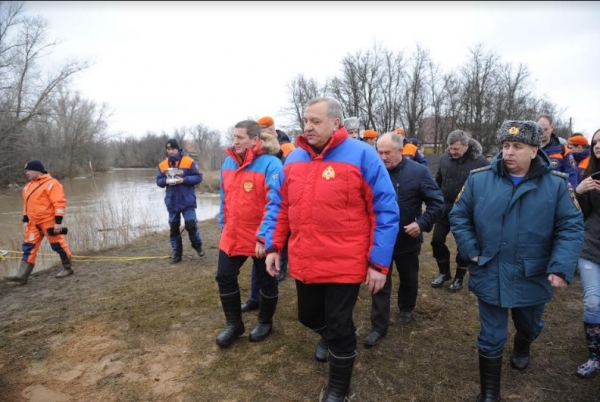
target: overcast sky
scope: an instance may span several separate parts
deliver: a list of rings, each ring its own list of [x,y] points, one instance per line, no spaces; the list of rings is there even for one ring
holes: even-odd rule
[[[299,73],[323,83],[326,78],[339,74],[341,61],[344,56],[381,45],[390,50],[413,54],[417,44],[426,49],[445,72],[464,64],[469,59],[469,50],[481,43],[486,51],[493,51],[505,62],[525,64],[529,69],[535,93],[567,109],[564,118],[572,117],[574,131],[584,132],[588,138],[600,125],[600,2],[237,2],[34,2],[25,3],[27,14],[42,16],[48,22],[49,38],[63,41],[54,50],[51,62],[63,62],[68,59],[88,60],[93,64],[74,80],[74,88],[99,104],[106,104],[113,114],[109,121],[109,131],[140,137],[148,131],[172,133],[175,128],[192,126],[200,123],[223,132],[240,120],[270,115],[278,122],[289,122],[281,110],[287,105],[287,86]]]

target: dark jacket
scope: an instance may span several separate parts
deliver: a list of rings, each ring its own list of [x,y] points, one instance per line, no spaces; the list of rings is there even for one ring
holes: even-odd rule
[[[403,157],[402,162],[388,171],[390,178],[395,189],[400,210],[400,226],[394,249],[395,254],[411,252],[418,252],[424,236],[414,238],[405,233],[404,226],[416,221],[422,232],[428,232],[432,229],[436,219],[442,212],[444,208],[444,198],[430,171],[427,167],[407,158]],[[423,202],[427,207],[423,214],[422,207]]]
[[[456,159],[452,158],[449,152],[445,153],[441,158],[439,167],[435,179],[443,194],[446,204],[450,204],[447,213],[451,207],[465,182],[471,170],[485,166],[489,163],[482,154],[482,148],[479,142],[471,138],[469,141],[469,146],[463,157]]]
[[[583,247],[581,252],[580,257],[600,265],[600,192],[596,191],[589,191],[581,195],[575,194],[580,205],[584,219],[585,231],[583,243]]]
[[[566,175],[552,171],[549,159],[540,149],[528,173],[518,185],[514,185],[499,156],[493,159],[490,165],[472,172],[468,178],[463,190],[450,213],[451,229],[462,257],[468,259],[479,256],[478,263],[472,262],[469,268],[469,289],[480,299],[489,304],[506,308],[524,307],[542,304],[551,301],[553,290],[548,280],[548,274],[556,274],[571,283],[582,244],[583,234],[583,220],[581,212],[576,205],[573,191],[569,189]]]

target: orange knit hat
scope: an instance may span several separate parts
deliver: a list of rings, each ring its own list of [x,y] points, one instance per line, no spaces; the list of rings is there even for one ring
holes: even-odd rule
[[[581,135],[574,135],[567,139],[568,143],[569,143],[573,145],[580,145],[585,146],[589,145],[588,141],[585,136]]]
[[[380,135],[379,134],[377,131],[368,129],[363,132],[363,138],[376,138]]]
[[[272,117],[268,116],[264,116],[257,120],[257,124],[263,128],[266,127],[268,127],[274,124],[274,121]]]

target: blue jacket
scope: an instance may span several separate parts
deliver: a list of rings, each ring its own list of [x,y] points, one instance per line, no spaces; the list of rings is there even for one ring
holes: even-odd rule
[[[392,183],[396,191],[396,195],[400,210],[400,225],[394,251],[397,254],[418,251],[423,241],[422,235],[417,238],[410,237],[404,230],[404,226],[416,221],[422,232],[430,232],[435,222],[442,213],[445,206],[443,194],[434,179],[431,173],[427,167],[410,159],[403,157],[402,162],[393,168],[388,170]],[[422,207],[424,202],[427,208],[423,214]]]
[[[197,164],[193,159],[188,156],[183,155],[181,151],[176,155],[165,159],[159,164],[156,179],[156,184],[162,188],[166,188],[165,198],[164,200],[168,211],[172,213],[179,213],[191,209],[197,209],[195,186],[202,182],[203,175],[198,170]],[[178,168],[177,176],[183,178],[183,183],[178,185],[167,185],[167,176],[165,172],[169,168]]]
[[[561,144],[558,138],[552,133],[549,143],[542,149],[549,158],[551,169],[568,175],[568,180],[574,190],[578,184],[577,171],[577,166],[572,154],[565,145]]]
[[[582,245],[583,235],[583,218],[573,191],[569,189],[566,175],[552,171],[549,159],[543,151],[539,151],[522,183],[514,186],[499,154],[492,160],[491,165],[473,171],[469,176],[450,214],[451,229],[456,240],[460,254],[467,260],[479,255],[479,260],[469,267],[469,289],[480,299],[487,303],[505,308],[532,306],[548,302],[552,297],[552,288],[547,278],[549,274],[556,274],[571,283]]]
[[[577,186],[583,180],[582,176],[583,172],[587,166],[587,162],[582,166],[582,162],[586,159],[590,157],[590,147],[579,152],[569,152],[573,157],[574,162],[575,166],[575,170],[577,173]]]

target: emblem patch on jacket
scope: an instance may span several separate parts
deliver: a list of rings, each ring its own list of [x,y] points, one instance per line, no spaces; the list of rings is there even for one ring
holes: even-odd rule
[[[575,193],[572,191],[570,191],[570,196],[573,202],[573,203],[578,210],[581,210],[580,204],[578,202]]]
[[[334,169],[330,166],[329,166],[323,171],[322,175],[322,179],[323,178],[326,180],[330,180],[335,178],[335,173]]]
[[[251,192],[253,189],[253,183],[251,181],[247,181],[243,183],[243,187],[245,192]]]

